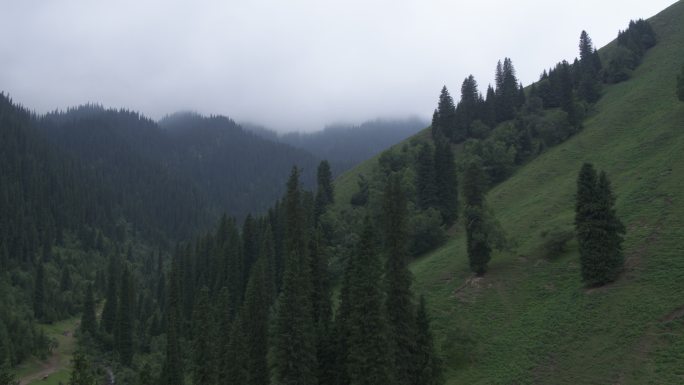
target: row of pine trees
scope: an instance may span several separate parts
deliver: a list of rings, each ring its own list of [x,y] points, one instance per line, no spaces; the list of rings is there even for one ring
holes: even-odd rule
[[[111,258],[103,309],[98,323],[92,286],[86,292],[81,328],[83,345],[99,350],[112,352],[121,373],[136,371],[132,382],[154,381],[163,385],[228,383],[241,384],[438,384],[442,382],[441,366],[433,345],[425,301],[412,295],[407,234],[407,197],[399,177],[389,178],[384,191],[381,218],[365,218],[353,252],[345,262],[339,288],[333,288],[329,268],[330,236],[325,214],[334,198],[329,164],[323,161],[318,170],[318,187],[315,194],[302,190],[299,170],[294,168],[288,182],[286,195],[263,218],[248,217],[240,230],[232,219],[224,218],[215,232],[202,237],[191,245],[178,246],[168,270],[159,265],[150,269],[153,285],[146,287],[144,282],[135,282],[128,261]],[[155,346],[163,346],[163,356],[155,359]]]

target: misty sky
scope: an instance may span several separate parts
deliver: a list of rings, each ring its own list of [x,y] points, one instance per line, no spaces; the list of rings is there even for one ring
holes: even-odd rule
[[[522,82],[526,85],[538,78],[539,72],[563,59],[574,59],[581,30],[586,29],[598,48],[613,39],[630,19],[650,17],[675,1],[671,0],[550,1],[534,0],[505,1],[359,0],[212,0],[186,1],[0,0],[0,89],[20,103],[40,113],[89,102],[138,110],[155,119],[179,110],[192,110],[205,114],[224,114],[238,121],[251,121],[279,130],[314,130],[334,122],[359,122],[377,117],[431,116],[443,83],[457,96],[463,79],[473,73],[483,92],[491,81],[497,60],[510,56]]]

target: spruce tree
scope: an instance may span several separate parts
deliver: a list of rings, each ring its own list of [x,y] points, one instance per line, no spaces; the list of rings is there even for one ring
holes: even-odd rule
[[[128,268],[124,268],[121,278],[119,295],[114,334],[114,345],[119,357],[120,362],[126,366],[130,366],[132,362],[133,352],[133,327],[132,300],[133,296],[132,289],[132,280]]]
[[[93,337],[96,335],[97,329],[96,312],[95,307],[95,303],[93,295],[92,284],[89,283],[86,288],[84,300],[83,305],[83,310],[80,327],[82,332],[88,333]]]
[[[33,298],[33,303],[34,317],[38,320],[43,320],[45,313],[45,283],[44,270],[43,263],[39,261],[36,268],[36,269]]]
[[[213,326],[210,309],[209,289],[205,285],[199,292],[196,305],[193,311],[192,325],[191,329],[192,335],[192,372],[193,384],[210,384],[213,380],[213,369],[212,338],[214,337]]]
[[[110,257],[107,274],[107,289],[104,307],[102,312],[101,321],[101,329],[107,333],[113,333],[116,321],[116,311],[118,306],[117,287],[117,281],[119,280],[118,263],[116,256],[112,255]]]
[[[440,94],[437,111],[433,116],[433,125],[432,129],[433,135],[440,134],[452,140],[457,123],[456,108],[453,99],[444,85]]]
[[[573,86],[571,70],[569,63],[564,61],[558,65],[557,69],[559,85],[559,100],[561,109],[568,114],[568,122],[573,126],[578,127],[580,122],[575,106]]]
[[[246,356],[247,346],[245,341],[244,328],[245,326],[241,318],[239,312],[231,328],[229,342],[227,348],[227,357],[223,360],[226,364],[225,371],[225,377],[219,378],[219,383],[228,382],[234,384],[246,384],[248,376],[247,365],[248,357]]]
[[[412,383],[416,385],[439,385],[444,383],[442,372],[442,365],[440,360],[435,351],[433,339],[430,327],[430,321],[426,310],[425,299],[421,296],[416,318],[417,329],[416,342],[416,352],[414,360],[416,367],[416,375],[415,379]]]
[[[514,67],[510,58],[505,58],[502,66],[500,61],[498,62],[495,76],[496,80],[496,112],[497,122],[500,122],[512,119],[515,115],[516,109],[520,107],[519,89]]]
[[[455,142],[461,142],[470,137],[470,127],[473,121],[477,119],[480,115],[481,99],[478,89],[477,83],[473,75],[469,75],[463,82],[461,88],[461,98],[456,109],[458,124],[454,133],[453,138]]]
[[[375,238],[370,220],[366,217],[357,251],[350,258],[350,276],[347,280],[349,285],[349,313],[347,323],[348,333],[348,353],[346,359],[346,367],[350,385],[371,385],[395,383],[392,377],[392,362],[388,340],[388,329],[383,302],[383,294],[381,289],[382,269],[381,263],[374,246]]]
[[[448,227],[452,225],[456,220],[458,216],[458,186],[455,161],[451,145],[447,140],[436,140],[434,159],[435,171],[435,176],[437,191],[437,206],[442,216],[442,222]]]
[[[410,287],[412,279],[411,273],[408,269],[407,223],[407,201],[398,176],[393,176],[388,180],[383,197],[384,209],[384,233],[386,261],[385,277],[386,293],[385,308],[387,312],[388,332],[388,341],[392,353],[391,362],[392,371],[395,375],[395,383],[410,385],[414,376],[412,362],[415,349],[415,328],[414,309]]]
[[[579,49],[580,49],[579,74],[578,96],[590,103],[596,102],[600,96],[600,88],[601,82],[599,74],[600,68],[600,59],[597,60],[598,56],[595,57],[592,42],[586,31],[582,31],[580,38]]]
[[[608,178],[603,171],[598,178],[592,164],[584,163],[580,171],[577,182],[575,228],[579,246],[582,279],[589,286],[601,285],[615,280],[623,265],[622,244],[625,228],[615,214],[614,199]]]
[[[295,166],[287,183],[287,194],[285,198],[285,267],[282,290],[278,300],[274,322],[274,339],[272,347],[273,371],[272,377],[275,382],[282,385],[312,385],[317,383],[316,345],[311,294],[312,289],[309,257],[304,231],[305,219],[301,202],[301,195],[299,181],[299,171]]]
[[[487,269],[487,265],[490,259],[491,248],[488,231],[486,224],[484,204],[485,196],[486,178],[482,167],[478,161],[471,161],[466,167],[463,177],[463,194],[465,202],[465,224],[467,239],[467,249],[471,270],[479,276],[484,274]]]
[[[436,183],[437,181],[435,173],[435,158],[432,146],[428,143],[422,143],[417,154],[416,165],[416,178],[415,182],[416,186],[417,204],[419,208],[424,210],[438,205],[438,192]],[[435,140],[446,141],[442,135],[438,135]]]
[[[245,369],[246,378],[244,385],[268,385],[269,381],[267,358],[268,346],[268,327],[271,301],[271,283],[268,268],[268,262],[262,253],[255,264],[247,286],[244,303],[240,315],[240,319],[244,341],[244,350],[241,354],[245,357],[246,362]]]
[[[159,381],[159,385],[184,385],[184,378],[180,342],[181,306],[179,283],[179,256],[177,253],[172,262],[172,266],[169,283],[166,329],[166,352],[161,374]]]
[[[315,215],[317,220],[324,212],[327,206],[334,203],[334,191],[332,183],[332,174],[329,163],[326,159],[320,162],[317,171],[317,187],[315,201]]]

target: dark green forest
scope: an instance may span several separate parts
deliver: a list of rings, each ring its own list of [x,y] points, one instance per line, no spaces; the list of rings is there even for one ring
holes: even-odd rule
[[[648,22],[639,19],[620,32],[613,48],[601,56],[584,30],[580,35],[578,60],[561,62],[541,74],[538,81],[524,88],[509,57],[495,66],[495,82],[483,95],[474,76],[465,77],[457,104],[446,87],[442,88],[430,129],[378,155],[376,173],[361,176],[347,208],[341,209],[332,176],[367,154],[362,152],[321,161],[322,153],[311,153],[294,147],[323,147],[320,137],[290,137],[291,145],[277,143],[247,131],[227,117],[174,114],[156,122],[132,111],[89,105],[39,116],[2,94],[0,98],[0,385],[14,383],[13,368],[33,356],[48,357],[57,346],[44,332],[44,326],[72,317],[81,318],[69,384],[95,384],[114,373],[119,384],[380,384],[444,384],[443,363],[432,337],[429,302],[413,293],[409,262],[443,244],[451,232],[465,230],[470,269],[478,276],[486,275],[492,251],[513,248],[485,200],[487,191],[511,176],[515,170],[581,131],[606,85],[628,80],[648,49],[656,45],[656,36]],[[580,246],[583,285],[598,286],[614,281],[623,267],[622,242],[625,228],[614,210],[615,201],[608,175],[586,164],[579,173],[574,237]],[[562,250],[574,235],[555,234],[549,247]]]

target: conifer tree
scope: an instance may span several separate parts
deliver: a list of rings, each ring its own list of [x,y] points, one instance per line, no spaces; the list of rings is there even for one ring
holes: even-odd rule
[[[600,96],[600,86],[601,82],[599,74],[600,68],[600,60],[594,53],[592,42],[586,31],[583,30],[580,37],[579,50],[580,48],[579,76],[578,96],[590,103],[596,102]]]
[[[172,266],[169,283],[166,329],[166,352],[165,359],[159,381],[159,385],[184,385],[184,379],[181,351],[179,339],[181,318],[181,305],[179,289],[179,256],[177,253],[172,262]]]
[[[510,58],[505,58],[502,66],[501,61],[497,62],[496,77],[496,112],[497,122],[500,122],[512,119],[515,115],[516,108],[520,107],[519,89],[514,67]]]
[[[242,284],[246,285],[252,266],[256,260],[258,255],[258,248],[259,246],[257,236],[258,229],[257,228],[256,221],[251,214],[246,217],[243,225],[242,238],[243,271],[241,279]],[[244,292],[244,286],[241,291]]]
[[[219,378],[219,383],[228,382],[234,384],[246,384],[248,376],[247,365],[248,358],[245,353],[247,349],[244,332],[244,324],[241,318],[241,314],[239,312],[236,318],[232,325],[230,333],[230,339],[227,348],[227,356],[224,360],[227,366],[224,369],[225,373],[225,377]]]
[[[107,289],[104,307],[102,312],[101,321],[101,329],[107,333],[113,333],[116,321],[116,311],[118,307],[117,286],[117,281],[119,280],[118,267],[118,262],[116,257],[112,254],[109,261],[107,276]]]
[[[488,230],[486,226],[484,205],[486,181],[484,172],[478,161],[471,161],[466,167],[463,177],[463,194],[465,201],[465,224],[467,239],[467,248],[470,266],[472,271],[479,275],[483,275],[486,271],[488,263],[490,259],[491,247],[489,240]]]
[[[95,303],[93,295],[92,284],[89,283],[86,289],[83,305],[83,310],[80,327],[82,332],[87,333],[94,337],[96,334],[97,329]]]
[[[315,215],[317,220],[322,215],[326,207],[334,202],[334,191],[332,183],[332,174],[329,163],[326,159],[320,162],[317,171],[317,186],[315,202]]]
[[[455,142],[461,142],[467,139],[470,135],[470,127],[473,121],[479,118],[481,107],[481,97],[479,93],[477,83],[473,75],[469,75],[463,82],[461,88],[461,98],[456,109],[457,117],[457,125],[453,138]]]
[[[413,367],[409,363],[413,362],[413,356],[415,349],[415,330],[414,307],[410,288],[412,279],[408,266],[407,225],[407,202],[398,176],[393,176],[388,180],[383,197],[384,209],[384,231],[386,262],[385,276],[386,294],[385,308],[387,312],[388,332],[388,342],[392,353],[391,362],[392,371],[395,375],[395,383],[410,385],[413,377]]]
[[[623,225],[616,215],[614,207],[614,199],[608,178],[603,171],[597,179],[595,170],[592,164],[585,162],[580,171],[577,182],[575,228],[579,245],[582,279],[589,286],[601,285],[615,280],[623,266],[622,243],[625,230]]]
[[[567,61],[564,61],[557,66],[559,85],[559,100],[561,109],[568,114],[568,122],[573,126],[577,127],[579,124],[579,118],[575,106],[573,87],[572,76],[570,66]]]
[[[349,262],[351,275],[348,279],[349,288],[348,353],[346,360],[346,366],[350,385],[370,385],[394,383],[392,377],[392,360],[389,354],[390,350],[387,333],[388,329],[383,302],[383,296],[380,284],[382,276],[382,267],[374,246],[375,238],[370,220],[366,218],[361,237],[356,253],[351,256]]]
[[[311,298],[311,283],[310,264],[304,230],[304,215],[302,207],[299,180],[299,171],[295,166],[287,183],[287,194],[285,200],[285,257],[286,257],[282,291],[278,300],[274,322],[272,375],[274,382],[283,385],[312,385],[317,383],[316,374],[317,370],[315,334]]]
[[[418,152],[416,162],[416,184],[417,204],[419,208],[424,210],[438,205],[438,192],[436,183],[437,181],[435,171],[435,158],[432,147],[429,143],[422,143]],[[435,140],[446,141],[442,135],[438,135]]]
[[[124,268],[121,279],[118,303],[118,308],[116,314],[116,320],[114,334],[114,344],[120,360],[123,365],[130,366],[132,362],[133,352],[133,343],[132,294],[132,282],[128,268]]]
[[[430,329],[430,321],[427,314],[424,296],[421,296],[416,318],[417,329],[415,362],[416,368],[416,376],[413,384],[418,385],[438,385],[444,383],[442,372],[442,365],[435,351],[433,339]]]
[[[199,292],[196,305],[193,311],[192,328],[192,356],[193,368],[192,372],[193,384],[210,384],[213,380],[213,373],[212,369],[213,359],[212,351],[213,325],[211,317],[210,308],[209,290],[205,285]]]
[[[266,256],[262,254],[257,261],[250,276],[246,291],[244,304],[240,313],[240,321],[243,326],[244,350],[241,354],[245,357],[246,362],[245,369],[246,378],[244,384],[249,385],[268,385],[269,381],[267,358],[268,346],[268,327],[270,311],[270,306],[272,302],[270,285],[272,285],[268,271],[268,264]]]
[[[436,140],[434,159],[435,171],[435,176],[437,191],[437,206],[442,216],[442,221],[447,227],[452,225],[456,220],[458,216],[458,186],[456,170],[456,166],[453,153],[449,142],[445,140]]]
[[[433,116],[433,122],[432,131],[433,135],[440,134],[452,140],[456,127],[457,121],[455,104],[445,85],[443,87],[440,94],[437,110]]]
[[[45,283],[44,270],[43,263],[39,261],[36,268],[35,282],[34,286],[33,301],[33,305],[34,315],[36,319],[41,320],[45,317]]]

